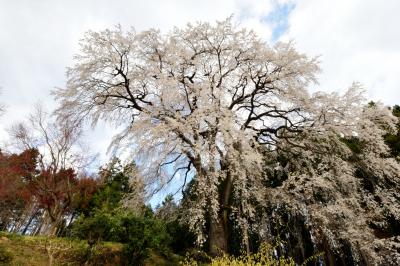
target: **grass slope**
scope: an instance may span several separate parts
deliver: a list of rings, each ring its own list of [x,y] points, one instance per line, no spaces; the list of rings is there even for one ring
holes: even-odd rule
[[[120,261],[123,244],[115,243],[103,243],[91,249],[85,241],[66,239],[68,238],[50,238],[39,236],[22,236],[0,232],[0,265],[36,266],[49,265],[82,265],[89,261],[88,265],[121,265]]]
[[[107,242],[102,242],[100,245],[90,248],[86,241],[82,240],[74,240],[66,238],[50,238],[42,236],[24,236],[2,232],[0,232],[0,265],[21,266],[46,266],[50,265],[54,266],[63,265],[73,266],[78,265],[98,265],[111,266],[125,265],[122,254],[123,249],[123,245],[119,243]],[[178,265],[182,258],[172,253],[171,257],[167,259],[156,252],[151,252],[149,257],[145,262],[146,266],[154,265],[165,266],[169,266]]]

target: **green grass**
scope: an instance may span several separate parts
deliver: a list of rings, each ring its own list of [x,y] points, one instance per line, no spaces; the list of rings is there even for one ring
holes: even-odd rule
[[[49,238],[41,236],[23,236],[0,232],[0,265],[36,266],[49,265],[63,265],[82,265],[87,261],[89,261],[88,265],[117,265],[121,264],[121,254],[123,245],[118,243],[103,243],[92,248],[90,248],[86,241],[63,238]],[[12,258],[7,263],[7,258]]]
[[[90,248],[86,241],[82,240],[77,240],[66,238],[50,238],[42,236],[24,236],[2,232],[0,232],[0,265],[19,266],[48,266],[52,260],[52,266],[65,265],[71,266],[80,265],[100,265],[111,266],[124,265],[122,254],[124,244],[111,242],[103,242],[99,245]],[[169,266],[178,265],[182,259],[179,255],[172,254],[168,259],[158,254],[157,251],[151,251],[150,256],[145,262],[146,266],[154,265],[165,266]],[[11,258],[11,261],[3,261],[7,258]]]

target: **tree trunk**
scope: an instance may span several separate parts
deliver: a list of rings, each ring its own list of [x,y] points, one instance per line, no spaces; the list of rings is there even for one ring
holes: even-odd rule
[[[30,216],[28,221],[25,226],[22,232],[22,235],[25,235],[34,218],[35,218],[37,213],[36,212]]]
[[[228,225],[220,214],[218,218],[218,220],[214,219],[213,218],[210,222],[209,235],[209,252],[211,256],[220,256],[224,254],[228,253]]]
[[[231,191],[232,183],[231,176],[232,175],[228,174],[226,179],[221,183],[221,192],[219,200],[220,202],[220,211],[217,219],[210,218],[209,237],[209,252],[211,256],[219,256],[228,253],[229,226],[228,220],[229,216],[229,203]]]

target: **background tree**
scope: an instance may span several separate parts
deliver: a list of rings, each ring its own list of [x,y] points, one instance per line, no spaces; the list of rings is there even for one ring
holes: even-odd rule
[[[82,129],[80,125],[69,121],[65,121],[61,124],[51,120],[51,116],[44,111],[42,107],[38,105],[35,109],[34,113],[30,116],[27,123],[19,123],[13,126],[10,131],[11,137],[17,148],[30,150],[33,149],[37,151],[37,165],[38,173],[32,177],[29,181],[31,188],[31,193],[34,194],[36,207],[39,207],[43,212],[37,229],[37,233],[49,235],[54,235],[62,224],[64,219],[68,215],[72,214],[72,208],[76,202],[76,195],[81,193],[80,186],[80,182],[78,175],[89,158],[86,151],[82,153],[80,142],[80,138],[82,134]]]
[[[124,207],[138,214],[141,214],[145,208],[145,200],[143,191],[144,187],[140,184],[133,181],[140,179],[136,177],[136,167],[134,163],[123,164],[119,159],[114,158],[105,166],[101,168],[98,174],[98,184],[97,189],[87,206],[82,212],[82,214],[87,216],[97,211],[104,212],[109,212]]]
[[[186,223],[183,222],[183,215],[185,215],[184,206],[181,201],[179,204],[175,202],[172,194],[168,194],[160,205],[156,209],[155,216],[165,222],[167,232],[171,237],[170,246],[174,253],[184,255],[194,247],[195,239],[195,235],[191,233]]]
[[[34,199],[31,192],[32,188],[29,181],[37,174],[36,169],[36,165],[38,153],[36,149],[28,149],[19,154],[8,154],[0,151],[0,231],[20,231],[21,227],[28,225],[31,218],[37,211],[34,205]],[[26,229],[21,230],[26,231]]]
[[[156,209],[156,215],[162,219],[168,221],[176,220],[177,219],[178,211],[178,206],[176,202],[175,202],[172,194],[168,194],[162,202]]]
[[[330,156],[333,149],[342,155],[352,152],[339,138],[357,136],[371,143],[369,158],[371,171],[386,171],[397,178],[398,170],[392,161],[379,158],[378,154],[386,154],[387,150],[382,138],[382,127],[393,129],[394,118],[386,109],[377,107],[375,115],[363,109],[365,103],[360,86],[355,83],[344,95],[319,93],[311,95],[307,92],[307,86],[316,80],[315,76],[319,69],[316,59],[297,52],[291,43],[278,43],[272,48],[259,39],[254,32],[239,28],[228,19],[215,25],[200,23],[162,35],[157,30],[124,32],[121,28],[99,32],[88,32],[81,45],[81,53],[75,57],[76,64],[68,70],[68,81],[66,89],[58,89],[54,93],[61,103],[58,113],[60,118],[77,120],[88,119],[94,124],[103,119],[125,128],[112,142],[113,148],[131,148],[138,161],[143,162],[139,166],[148,186],[156,190],[180,176],[181,188],[185,187],[192,176],[193,182],[187,217],[191,228],[198,235],[197,242],[203,244],[207,238],[210,254],[228,251],[229,219],[233,219],[240,230],[244,248],[249,252],[249,233],[251,222],[256,218],[256,205],[265,203],[268,195],[264,185],[265,179],[263,172],[266,167],[272,171],[277,167],[290,167],[294,185],[301,189],[301,178],[313,177],[322,170],[322,165],[327,164],[341,176],[344,170],[337,156]],[[280,155],[290,161],[284,166],[275,164]]]

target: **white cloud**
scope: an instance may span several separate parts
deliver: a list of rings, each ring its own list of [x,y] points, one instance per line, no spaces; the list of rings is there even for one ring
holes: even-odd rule
[[[301,1],[294,1],[296,5],[289,17],[289,29],[282,40],[294,39],[299,50],[311,55],[320,55],[322,71],[318,88],[324,90],[342,90],[349,86],[354,80],[362,83],[367,91],[369,97],[374,100],[380,100],[387,104],[400,104],[400,76],[397,65],[400,60],[400,32],[397,25],[400,25],[400,17],[398,13],[400,6],[400,1],[394,0],[381,1],[373,0],[364,1],[358,0],[349,1],[345,0],[334,1],[322,0],[315,0]]]

